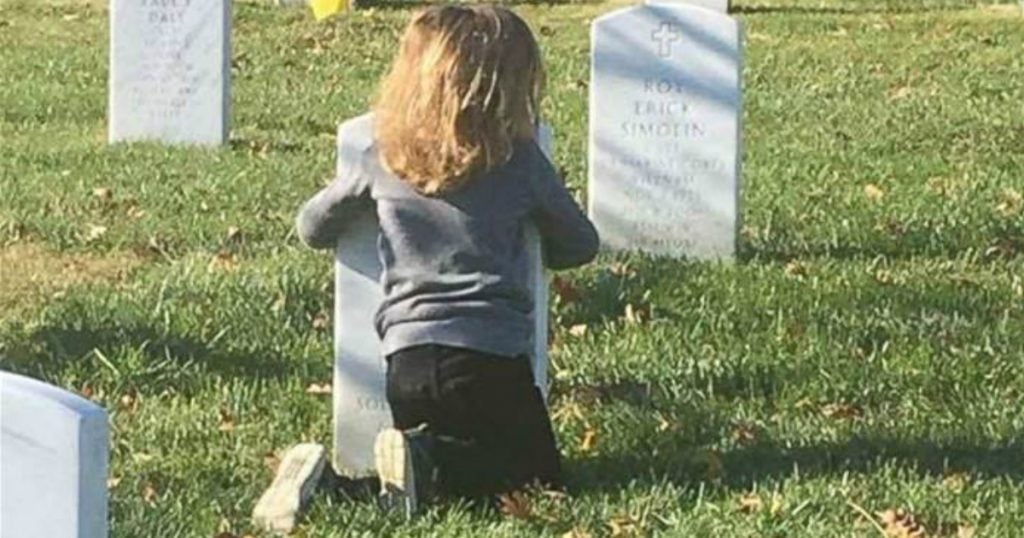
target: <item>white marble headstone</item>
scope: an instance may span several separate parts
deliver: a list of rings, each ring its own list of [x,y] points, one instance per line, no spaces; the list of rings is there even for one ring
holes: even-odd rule
[[[676,4],[685,4],[714,10],[723,13],[728,13],[731,6],[731,0],[645,0],[648,5],[667,4],[671,5]]]
[[[15,538],[102,538],[107,536],[107,476],[109,435],[106,411],[98,406],[78,396],[34,379],[0,371],[0,507],[0,536]]]
[[[386,364],[381,354],[379,340],[372,319],[384,297],[380,284],[381,267],[377,251],[378,224],[375,215],[367,214],[348,229],[339,241],[336,257],[334,334],[335,338],[335,355],[333,392],[334,422],[334,440],[333,461],[335,469],[346,476],[365,476],[374,474],[373,445],[377,432],[392,425],[390,410],[385,393]],[[533,364],[535,381],[543,394],[547,395],[548,377],[547,335],[548,331],[548,288],[541,255],[540,242],[535,230],[529,228],[527,235],[531,272],[528,279],[533,293],[535,326]],[[550,127],[544,125],[540,132],[540,145],[551,156],[552,136]],[[338,133],[339,163],[345,134],[343,124]]]
[[[231,14],[229,0],[110,0],[111,23],[110,27],[109,124],[108,141],[144,141],[204,145],[218,145],[227,142],[230,116],[230,77],[231,73],[230,40]]]
[[[668,3],[630,7],[597,18],[592,27],[592,66],[590,92],[589,179],[589,212],[606,246],[620,250],[640,250],[656,254],[703,259],[727,258],[734,255],[739,221],[742,95],[741,80],[742,52],[740,23],[725,14],[699,7]]]

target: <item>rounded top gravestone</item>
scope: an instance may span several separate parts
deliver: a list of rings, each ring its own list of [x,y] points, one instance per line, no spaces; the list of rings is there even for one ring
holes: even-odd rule
[[[703,259],[729,258],[735,253],[739,216],[741,133],[741,29],[738,20],[709,9],[683,4],[658,3],[621,9],[597,19],[592,26],[592,63],[590,91],[589,211],[606,247],[621,250],[639,250],[656,254]]]
[[[106,412],[100,407],[78,396],[34,379],[0,371],[0,499],[0,535],[6,537],[101,538],[107,535],[107,502],[108,428]]]

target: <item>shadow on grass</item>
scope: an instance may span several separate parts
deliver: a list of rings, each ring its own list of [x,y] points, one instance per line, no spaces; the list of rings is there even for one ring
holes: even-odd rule
[[[351,0],[351,5],[357,9],[398,10],[412,9],[438,5],[440,4],[436,1],[424,0]],[[603,0],[511,0],[502,4],[513,7],[526,5],[533,6],[576,5],[596,5],[602,3]]]
[[[46,379],[59,372],[64,372],[76,362],[87,361],[91,364],[111,363],[106,368],[118,370],[118,377],[130,378],[130,383],[137,386],[152,385],[155,390],[181,376],[189,377],[209,372],[226,377],[244,377],[248,379],[281,379],[293,374],[295,362],[272,350],[227,350],[224,345],[213,341],[204,343],[189,337],[164,334],[150,327],[109,325],[89,327],[46,326],[31,333],[22,347],[5,362],[5,367],[30,376]],[[107,355],[113,350],[117,355],[113,364]],[[188,372],[189,366],[197,366],[194,372]],[[97,362],[97,349],[102,356]]]
[[[630,484],[653,484],[666,481],[682,485],[710,482],[717,483],[729,489],[747,490],[760,481],[797,475],[804,479],[816,476],[835,476],[847,473],[869,473],[886,465],[895,465],[910,469],[921,476],[940,477],[959,472],[986,478],[1002,477],[1024,482],[1024,445],[1017,443],[993,446],[938,442],[926,439],[906,440],[881,437],[857,437],[845,442],[812,444],[794,447],[770,442],[760,442],[750,446],[712,455],[706,450],[694,446],[694,440],[669,436],[651,446],[636,447],[629,453],[615,453],[567,462],[567,473],[571,488],[581,491],[614,491]]]
[[[798,15],[850,15],[873,14],[891,14],[937,12],[968,9],[974,6],[965,4],[961,5],[952,4],[948,5],[915,5],[863,6],[859,7],[853,6],[840,6],[754,5],[733,5],[730,12],[734,14],[775,14]]]

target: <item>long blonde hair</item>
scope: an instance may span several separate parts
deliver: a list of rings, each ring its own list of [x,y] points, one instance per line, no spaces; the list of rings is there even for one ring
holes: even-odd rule
[[[464,6],[447,5],[426,8],[415,15],[406,29],[390,73],[384,78],[374,109],[376,116],[376,133],[382,164],[424,195],[435,195],[451,189],[509,160],[516,142],[533,140],[535,133],[544,78],[538,46],[526,23],[507,8],[486,5]]]

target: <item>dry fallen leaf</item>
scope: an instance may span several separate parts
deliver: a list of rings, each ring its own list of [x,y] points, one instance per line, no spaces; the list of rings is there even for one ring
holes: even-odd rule
[[[885,196],[885,192],[881,188],[874,184],[866,184],[863,189],[865,196],[869,199],[873,201],[881,200]]]
[[[324,312],[319,312],[313,317],[312,324],[312,328],[316,330],[324,330],[330,327],[330,317],[328,313]]]
[[[568,331],[570,335],[578,338],[585,336],[588,330],[588,326],[585,324],[577,324],[570,327]]]
[[[89,226],[85,235],[85,242],[89,243],[95,241],[99,239],[107,233],[108,229],[106,226],[98,225],[89,225]]]
[[[580,292],[574,283],[567,279],[560,276],[557,276],[552,279],[552,286],[555,296],[559,299],[562,304],[571,304],[579,301],[582,297]]]
[[[919,523],[915,519],[913,515],[901,509],[887,510],[877,514],[886,534],[887,538],[924,538],[927,534],[927,530]]]
[[[526,520],[532,518],[532,504],[528,496],[521,491],[513,491],[513,492],[505,494],[499,496],[499,508],[501,513],[505,515],[513,518]]]
[[[732,437],[734,441],[741,445],[747,445],[752,444],[756,439],[758,433],[755,425],[747,423],[739,423],[734,426]]]
[[[235,423],[233,415],[227,410],[222,408],[219,412],[219,419],[218,430],[222,432],[232,432],[235,428]]]
[[[760,511],[763,507],[763,503],[759,495],[755,493],[746,493],[738,499],[738,505],[737,510],[744,513],[755,513]]]
[[[942,482],[945,487],[955,492],[961,492],[966,486],[969,480],[969,478],[967,474],[963,472],[950,472],[944,477]]]
[[[226,236],[226,240],[230,242],[231,241],[237,241],[242,238],[242,234],[241,229],[235,226],[231,226],[227,229]]]
[[[807,272],[807,268],[806,265],[796,260],[792,260],[785,265],[784,272],[789,277],[800,278],[806,276]]]
[[[637,520],[630,516],[617,516],[612,518],[608,521],[608,525],[611,531],[610,536],[613,538],[622,538],[640,535],[641,529]]]
[[[111,476],[113,477],[108,478],[107,483],[107,488],[112,489],[116,488],[120,483],[122,479],[121,477]]]
[[[852,419],[860,417],[862,414],[862,410],[857,406],[845,403],[831,403],[822,407],[822,414],[829,418],[836,419]]]
[[[594,450],[598,439],[598,435],[596,430],[588,428],[583,434],[580,444],[580,452],[590,452]]]
[[[94,197],[102,201],[108,201],[112,199],[112,189],[105,187],[94,188],[93,193]]]
[[[314,382],[309,385],[306,389],[306,394],[319,395],[328,395],[332,394],[332,386],[330,382],[318,383]]]
[[[575,527],[560,536],[562,538],[592,538],[592,535],[585,529],[579,527]]]
[[[158,496],[158,492],[155,485],[151,482],[145,482],[142,487],[140,494],[143,500],[151,505],[154,504]]]
[[[120,408],[127,411],[133,412],[138,409],[137,393],[133,390],[128,390],[119,399]]]
[[[208,270],[213,270],[234,271],[238,269],[238,261],[235,255],[231,252],[222,250],[215,255],[211,260],[208,266]]]
[[[627,303],[624,312],[624,317],[627,323],[634,324],[642,324],[650,319],[650,305],[644,305],[636,306],[630,303]]]
[[[957,531],[957,538],[974,538],[976,534],[976,531],[974,527],[968,524],[959,524]]]
[[[277,454],[272,451],[267,451],[263,456],[263,462],[265,467],[269,470],[271,475],[275,475],[279,467],[280,467],[281,461]]]

